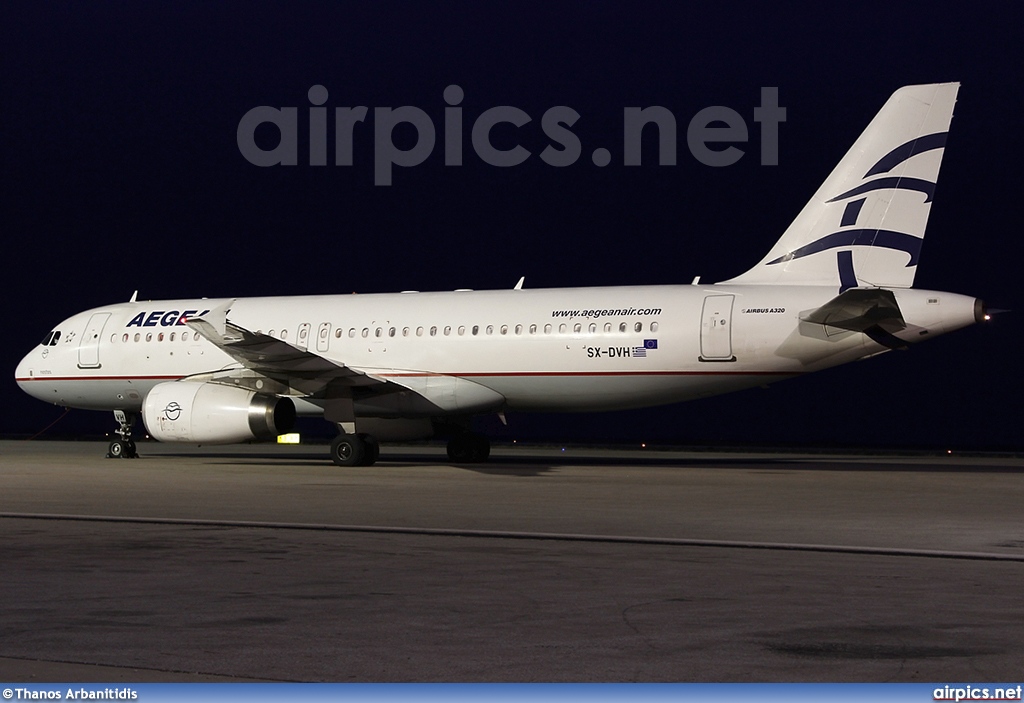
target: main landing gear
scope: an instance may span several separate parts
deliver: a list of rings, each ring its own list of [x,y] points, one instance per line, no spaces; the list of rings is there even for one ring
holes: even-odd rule
[[[331,443],[331,458],[337,465],[346,467],[355,466],[371,466],[376,462],[379,456],[379,444],[376,438],[371,435],[363,433],[353,434],[342,433]]]
[[[114,415],[120,426],[116,433],[118,437],[111,441],[108,448],[107,458],[137,458],[137,454],[135,442],[131,438],[132,429],[136,416],[134,413],[129,413],[119,410],[115,410]]]
[[[364,433],[353,434],[343,433],[334,439],[331,445],[331,457],[335,464],[345,467],[373,465],[379,457],[379,444],[375,436]],[[456,463],[477,463],[486,461],[490,453],[490,443],[486,435],[465,431],[452,435],[447,444],[448,459]]]

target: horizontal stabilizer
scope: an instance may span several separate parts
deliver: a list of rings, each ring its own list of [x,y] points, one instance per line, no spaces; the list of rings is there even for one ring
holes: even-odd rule
[[[890,334],[906,328],[905,320],[892,291],[883,289],[858,289],[847,290],[815,310],[800,318],[805,321],[857,332],[867,332],[879,328]]]

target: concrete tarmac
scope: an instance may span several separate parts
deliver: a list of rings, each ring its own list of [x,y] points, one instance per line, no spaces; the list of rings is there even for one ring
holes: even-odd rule
[[[340,469],[326,460],[326,447],[245,446],[217,448],[140,444],[139,460],[106,460],[104,443],[0,441],[0,681],[151,681],[1018,681],[1024,653],[1024,460],[1012,457],[876,456],[599,451],[512,448],[497,451],[489,464],[451,466],[437,447],[386,449],[375,467]]]

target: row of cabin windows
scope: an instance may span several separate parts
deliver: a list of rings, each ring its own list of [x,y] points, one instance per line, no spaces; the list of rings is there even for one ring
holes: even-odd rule
[[[534,323],[526,327],[520,323],[511,328],[507,325],[496,326],[488,325],[481,329],[480,325],[473,325],[468,331],[474,336],[495,334],[508,335],[511,331],[516,335],[536,335],[541,333],[547,335],[555,333],[554,326],[549,323],[542,327]],[[165,341],[173,342],[180,338],[181,342],[198,341],[200,337],[199,332],[186,332],[179,333],[146,333],[144,337],[146,342]],[[431,326],[428,330],[421,326],[415,329],[415,336],[420,337],[427,333],[432,337],[437,336],[439,331],[445,336],[450,336],[453,330],[452,326],[439,327]],[[631,329],[637,333],[643,332],[644,324],[636,321],[632,326],[622,321],[618,326],[618,333],[626,333]],[[130,341],[139,342],[143,340],[143,334],[136,332],[133,337],[126,333],[121,336],[121,341],[125,343]],[[606,334],[613,333],[615,328],[611,322],[606,322],[601,329]],[[572,334],[583,334],[583,323],[575,323],[572,327]],[[386,332],[382,326],[372,330],[373,337],[382,338]],[[587,334],[598,334],[598,323],[590,323],[587,328]],[[569,326],[562,322],[557,329],[558,334],[569,334]],[[371,328],[363,328],[357,333],[363,338],[370,338]],[[658,331],[660,325],[656,320],[649,324],[648,330],[653,333]],[[390,327],[386,331],[387,336],[393,338],[398,335],[398,328]],[[455,330],[459,336],[464,336],[467,332],[467,326],[460,326]],[[356,338],[357,328],[349,328],[346,335],[350,338]],[[401,331],[402,337],[408,337],[412,332],[411,328],[405,326]],[[288,330],[280,330],[279,338],[285,341],[288,337]],[[340,339],[346,331],[339,327],[335,332],[335,337]],[[275,329],[270,329],[268,335],[274,337],[278,336]],[[116,344],[119,335],[113,334],[110,341]]]
[[[183,342],[192,341],[197,341],[201,338],[198,332],[187,332],[177,333],[178,332],[162,333],[164,332],[154,333],[150,332],[143,335],[137,332],[132,336],[126,333],[120,336],[120,341],[126,343],[132,340],[136,342],[144,341],[151,342],[155,340],[159,342],[167,341],[173,342],[179,339]],[[119,337],[116,333],[111,336],[111,342],[115,343],[119,341]]]
[[[451,326],[432,326],[428,329],[422,326],[415,328],[415,336],[421,337],[427,334],[432,337],[436,336],[440,333],[444,336],[450,336],[454,329],[459,336],[464,336],[468,332],[473,336],[498,334],[507,335],[512,332],[516,335],[527,333],[531,335],[543,334],[548,335],[555,333],[553,325],[549,323],[541,327],[535,323],[525,327],[520,323],[511,328],[508,324],[499,326],[489,325],[482,328],[478,325],[474,325],[469,328],[462,326],[455,328]],[[353,328],[347,329],[347,338],[355,338],[358,334],[363,338],[375,337],[380,338],[386,336],[392,338],[398,336],[399,330],[395,327],[390,327],[385,331],[384,327],[368,328],[364,327],[360,330]],[[572,328],[572,334],[583,334],[583,323],[575,323]],[[627,333],[631,327],[628,323],[623,322],[618,325],[618,333]],[[569,334],[569,327],[565,322],[558,326],[557,334]],[[587,329],[588,334],[598,334],[598,323],[590,323]],[[633,332],[640,333],[645,329],[643,323],[637,322],[632,325]],[[402,327],[400,336],[407,337],[413,334],[412,327]],[[609,322],[603,325],[603,333],[613,333],[615,327]],[[651,332],[657,332],[660,324],[655,320],[648,325]],[[344,328],[339,327],[335,332],[335,337],[341,339],[345,334]],[[281,330],[280,339],[287,339],[287,330]],[[271,336],[277,336],[273,328],[267,333]]]

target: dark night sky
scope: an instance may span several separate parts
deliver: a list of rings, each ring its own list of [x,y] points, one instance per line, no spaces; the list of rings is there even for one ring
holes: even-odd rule
[[[4,315],[2,433],[34,433],[62,412],[22,394],[13,381],[14,365],[55,323],[74,312],[127,298],[138,288],[142,299],[509,287],[525,274],[528,287],[688,283],[697,274],[707,283],[739,274],[763,256],[892,91],[904,84],[956,80],[963,83],[915,285],[983,297],[992,307],[1020,309],[1020,201],[1023,109],[1020,77],[1024,15],[1013,3],[904,4],[598,3],[91,3],[5,3],[0,37],[3,153]],[[657,410],[589,416],[512,416],[509,431],[486,419],[483,426],[506,438],[659,440],[674,443],[734,442],[1023,448],[1019,429],[1021,324],[1019,311],[914,348],[775,386]],[[424,165],[395,169],[392,187],[373,185],[372,107],[405,105],[423,108],[437,127],[438,143]],[[258,105],[299,107],[299,166],[260,168],[247,163],[236,146],[236,127],[247,110]],[[326,107],[369,106],[372,116],[356,130],[354,166],[308,166],[307,90],[318,83],[330,91]],[[730,168],[705,167],[686,150],[685,127],[697,110],[725,105],[741,113],[751,130],[745,156]],[[622,108],[651,105],[670,108],[680,125],[677,166],[658,166],[653,141],[645,142],[643,167],[622,166]],[[484,165],[468,146],[474,117],[497,105],[515,105],[534,119],[518,130],[506,125],[493,133],[497,147],[521,144],[533,154],[523,165],[505,169]],[[582,142],[583,157],[565,169],[548,166],[537,156],[548,143],[539,118],[553,105],[569,105],[582,116],[572,129]],[[763,86],[776,86],[788,120],[780,127],[779,166],[759,165],[760,137],[752,116]],[[463,167],[443,166],[443,90],[452,83],[462,87],[466,142]],[[101,433],[115,426],[105,414],[75,411],[51,432]],[[612,165],[598,169],[589,156],[599,145],[612,151]],[[409,147],[415,132],[397,130],[396,142]]]

